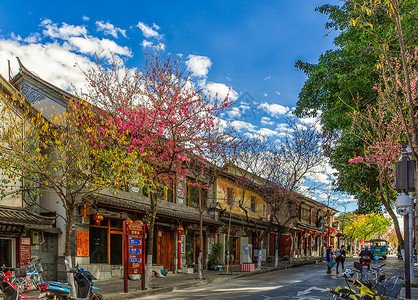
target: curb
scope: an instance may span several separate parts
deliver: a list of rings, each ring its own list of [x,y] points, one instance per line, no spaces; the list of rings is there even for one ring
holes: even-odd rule
[[[233,275],[229,277],[223,277],[212,279],[204,279],[200,281],[189,283],[180,284],[173,287],[157,288],[149,290],[140,290],[134,291],[127,293],[116,293],[104,294],[104,299],[116,299],[120,300],[125,299],[132,299],[138,297],[150,296],[153,295],[166,293],[191,287],[207,285],[213,283],[227,281],[235,279],[248,277],[260,274],[272,272],[280,270],[303,266],[310,264],[316,264],[322,261],[316,260],[314,261],[308,261],[290,265],[288,266],[270,267],[272,268],[258,270],[251,272],[240,274]]]

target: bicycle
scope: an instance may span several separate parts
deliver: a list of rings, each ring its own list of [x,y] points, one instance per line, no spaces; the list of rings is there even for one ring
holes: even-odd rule
[[[43,280],[40,274],[43,271],[40,262],[41,259],[36,260],[36,263],[33,262],[34,258],[29,260],[30,265],[28,267],[20,268],[15,269],[15,276],[12,280],[12,283],[20,289],[24,291],[28,289],[31,285],[39,289],[39,284],[43,283]]]

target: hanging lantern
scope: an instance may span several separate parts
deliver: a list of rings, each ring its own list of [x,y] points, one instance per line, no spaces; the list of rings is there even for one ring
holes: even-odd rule
[[[182,232],[184,229],[180,224],[176,229],[178,232]]]
[[[133,222],[129,217],[124,221],[128,224],[134,223]]]
[[[92,218],[95,222],[95,225],[100,226],[100,222],[104,219],[104,217],[98,213],[97,214],[92,217]]]

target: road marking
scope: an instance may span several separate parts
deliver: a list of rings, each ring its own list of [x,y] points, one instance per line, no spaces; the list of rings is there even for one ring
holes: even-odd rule
[[[303,291],[299,291],[297,294],[298,298],[300,296],[306,295],[310,293],[312,292],[310,291],[316,290],[321,292],[325,292],[329,290],[327,289],[321,288],[314,286],[312,287],[311,287]]]

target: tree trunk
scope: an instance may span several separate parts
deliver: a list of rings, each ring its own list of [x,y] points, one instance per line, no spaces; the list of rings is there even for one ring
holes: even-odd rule
[[[394,227],[398,241],[398,243],[401,249],[404,249],[404,241],[402,235],[397,217],[392,208],[386,201],[382,201],[383,205],[384,203],[385,208],[389,214],[392,219],[393,223],[394,223]]]
[[[71,245],[72,231],[74,212],[74,208],[68,208],[67,211],[66,236],[65,234],[65,263],[67,280],[70,285],[70,289],[71,297],[76,298],[77,296],[74,278],[74,274],[69,272],[73,265],[71,254]]]
[[[202,252],[200,249],[198,257],[198,279],[201,280],[202,280]]]
[[[278,243],[279,239],[279,235],[275,235],[275,263],[274,265],[277,269],[278,265],[278,259],[279,259],[278,255],[279,241]]]
[[[199,212],[200,216],[200,228],[199,237],[200,243],[199,247],[200,247],[199,251],[198,262],[198,277],[200,281],[202,278],[202,256],[204,244],[203,243],[203,211],[201,208]]]
[[[151,210],[150,212],[151,216],[149,221],[150,223],[148,235],[148,245],[147,249],[148,253],[147,255],[146,270],[145,279],[146,279],[145,283],[146,289],[150,289],[151,287],[152,265],[153,258],[154,238],[155,226],[155,222],[157,207],[157,198],[156,193],[151,193],[150,197],[151,201]]]
[[[258,250],[257,265],[257,270],[261,270],[261,255],[262,251],[261,247],[261,243],[258,245],[260,246]]]
[[[230,255],[230,240],[231,222],[231,212],[232,208],[230,208],[229,215],[229,223],[228,227],[227,242],[227,259],[226,272],[228,275],[229,271]]]

